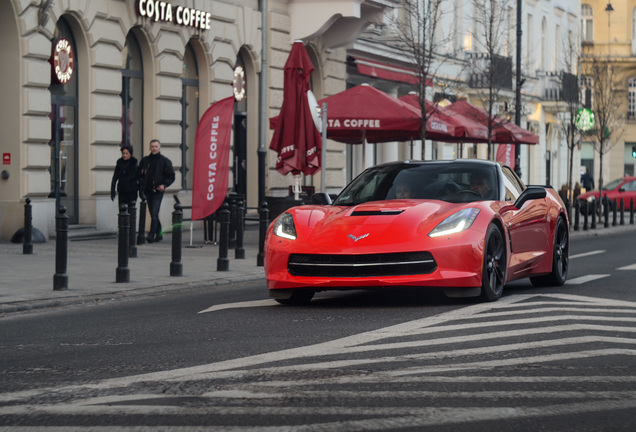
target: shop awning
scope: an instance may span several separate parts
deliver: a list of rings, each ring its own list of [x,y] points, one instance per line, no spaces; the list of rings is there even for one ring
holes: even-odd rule
[[[353,57],[358,73],[365,75],[387,80],[392,81],[402,82],[410,84],[418,84],[418,77],[416,73],[410,69],[383,62],[356,57]],[[426,81],[426,86],[431,86],[432,82],[429,78]]]

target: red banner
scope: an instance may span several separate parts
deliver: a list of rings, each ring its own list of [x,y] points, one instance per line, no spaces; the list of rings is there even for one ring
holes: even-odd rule
[[[508,166],[514,170],[515,166],[515,149],[513,144],[500,144],[498,147],[496,157],[496,162],[501,162]]]
[[[202,219],[212,214],[219,208],[226,198],[228,183],[230,143],[234,105],[234,97],[232,96],[217,102],[208,108],[200,120],[196,131],[194,155],[192,205],[192,220]]]

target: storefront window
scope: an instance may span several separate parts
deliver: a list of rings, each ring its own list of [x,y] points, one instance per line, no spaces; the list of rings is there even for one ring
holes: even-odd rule
[[[129,144],[133,147],[134,155],[138,160],[142,157],[144,150],[143,123],[143,67],[140,47],[136,37],[133,33],[129,33],[126,39],[126,43],[123,54],[124,63],[121,71],[122,75],[122,91],[120,95],[122,99],[122,116],[120,120],[122,124],[122,138],[121,145]]]
[[[182,189],[192,189],[193,174],[192,169],[194,158],[194,149],[196,132],[199,116],[199,79],[198,66],[192,45],[188,42],[184,56],[183,70],[181,78],[182,82],[182,118],[181,125],[182,135],[181,145],[182,163],[180,168],[182,176]]]

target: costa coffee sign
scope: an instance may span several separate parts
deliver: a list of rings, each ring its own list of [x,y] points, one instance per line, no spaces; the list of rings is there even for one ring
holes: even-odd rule
[[[52,63],[54,76],[60,84],[67,84],[71,79],[74,69],[74,58],[71,43],[65,38],[60,38],[55,42],[53,49]]]
[[[160,21],[165,22],[175,22],[179,25],[205,30],[211,29],[211,13],[202,10],[181,6],[174,6],[168,2],[153,0],[138,0],[137,5],[137,14],[142,17],[146,17],[152,19],[156,22]]]

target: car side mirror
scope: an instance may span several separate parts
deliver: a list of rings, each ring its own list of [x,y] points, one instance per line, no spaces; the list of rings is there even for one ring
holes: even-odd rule
[[[619,192],[625,192],[625,191],[624,187],[620,187],[622,188],[619,188]]]
[[[541,187],[527,187],[517,199],[513,205],[519,210],[527,201],[546,198],[547,194],[545,188]]]
[[[318,192],[311,195],[310,202],[311,204],[322,205],[331,205],[332,203],[331,197],[326,193],[322,192]]]

